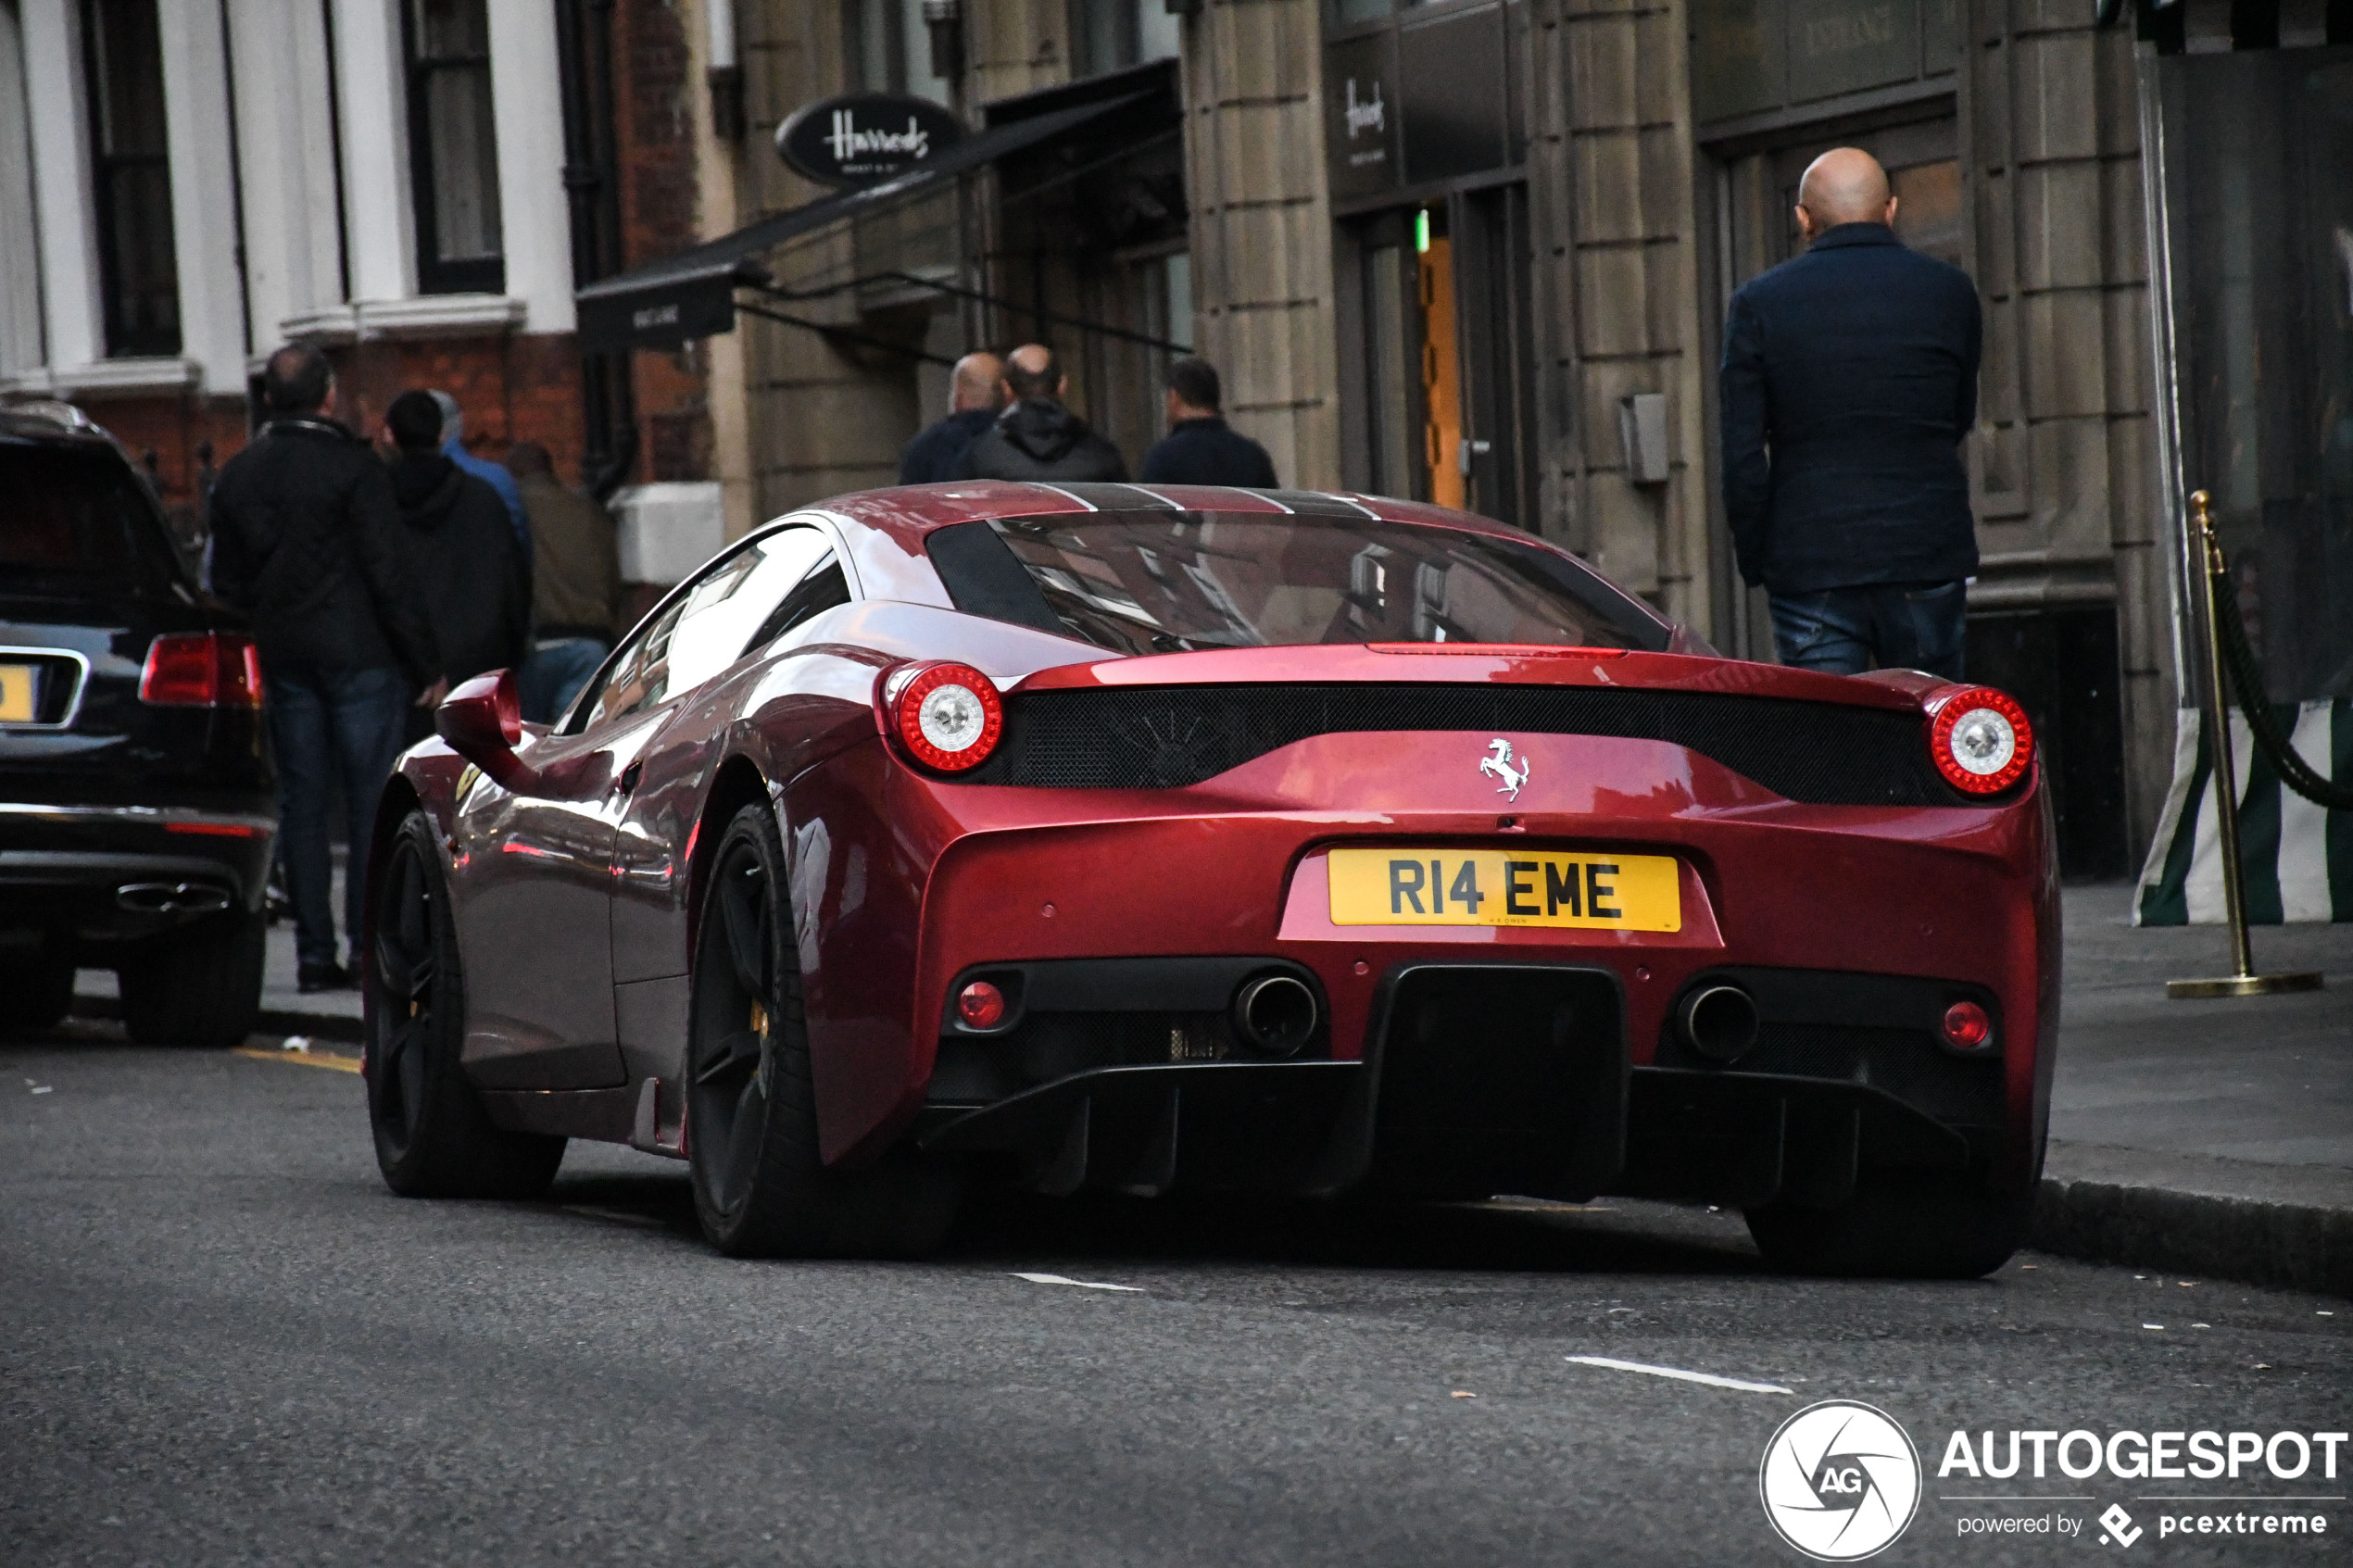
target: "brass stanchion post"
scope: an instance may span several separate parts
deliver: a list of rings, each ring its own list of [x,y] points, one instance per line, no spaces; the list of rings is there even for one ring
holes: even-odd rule
[[[2254,972],[2245,909],[2234,761],[2224,687],[2215,585],[2223,570],[2223,557],[2211,523],[2209,493],[2200,489],[2190,495],[2186,524],[2192,533],[2190,556],[2197,564],[2197,587],[2205,633],[2201,641],[2206,659],[2204,721],[2208,734],[2226,910],[2231,934],[2233,972],[2225,978],[2169,980],[2166,990],[2171,998],[2206,998],[2319,989],[2322,975],[2310,972],[2259,975]]]

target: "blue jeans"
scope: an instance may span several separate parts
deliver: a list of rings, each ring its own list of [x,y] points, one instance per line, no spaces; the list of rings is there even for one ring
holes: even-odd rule
[[[515,676],[522,718],[532,722],[551,723],[561,715],[601,664],[609,650],[608,645],[595,638],[580,637],[549,640],[536,644]]]
[[[349,851],[345,919],[347,938],[356,950],[363,927],[368,849],[381,788],[398,758],[411,691],[404,675],[391,668],[331,671],[297,662],[265,669],[270,723],[278,763],[282,838],[288,896],[294,909],[298,962],[307,968],[333,965],[337,952],[333,909],[329,809],[335,784],[341,784]]]
[[[1769,598],[1776,653],[1784,665],[1838,674],[1857,674],[1874,667],[1915,669],[1955,681],[1964,680],[1966,583],[1956,581],[1943,583],[1864,585]]]

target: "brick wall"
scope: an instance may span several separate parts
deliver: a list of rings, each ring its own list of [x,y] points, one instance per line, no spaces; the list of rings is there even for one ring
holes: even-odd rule
[[[497,461],[516,442],[530,440],[547,446],[566,481],[578,479],[583,439],[577,351],[570,333],[443,339],[380,340],[330,349],[339,385],[333,412],[361,434],[372,437],[391,399],[409,388],[434,388],[452,393],[465,412],[465,445],[478,455]],[[243,399],[181,395],[85,399],[86,410],[144,462],[152,452],[156,477],[167,508],[180,513],[195,506],[206,442],[216,468],[245,445],[247,410]]]

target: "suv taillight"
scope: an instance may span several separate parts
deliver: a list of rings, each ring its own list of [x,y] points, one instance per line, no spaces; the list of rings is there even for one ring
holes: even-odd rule
[[[140,681],[140,699],[152,705],[260,708],[263,703],[263,688],[257,650],[250,638],[234,633],[170,633],[155,638],[148,651]]]

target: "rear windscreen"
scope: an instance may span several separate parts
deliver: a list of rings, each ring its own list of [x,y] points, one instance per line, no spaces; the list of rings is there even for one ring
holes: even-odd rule
[[[936,531],[926,540],[932,562],[958,609],[1071,636],[1119,653],[1139,655],[1230,647],[1348,643],[1491,643],[1660,649],[1670,630],[1645,608],[1572,560],[1535,545],[1442,527],[1326,517],[1154,511],[977,521]]]
[[[69,591],[151,589],[173,571],[169,546],[146,494],[120,458],[109,450],[0,441],[0,585]]]

